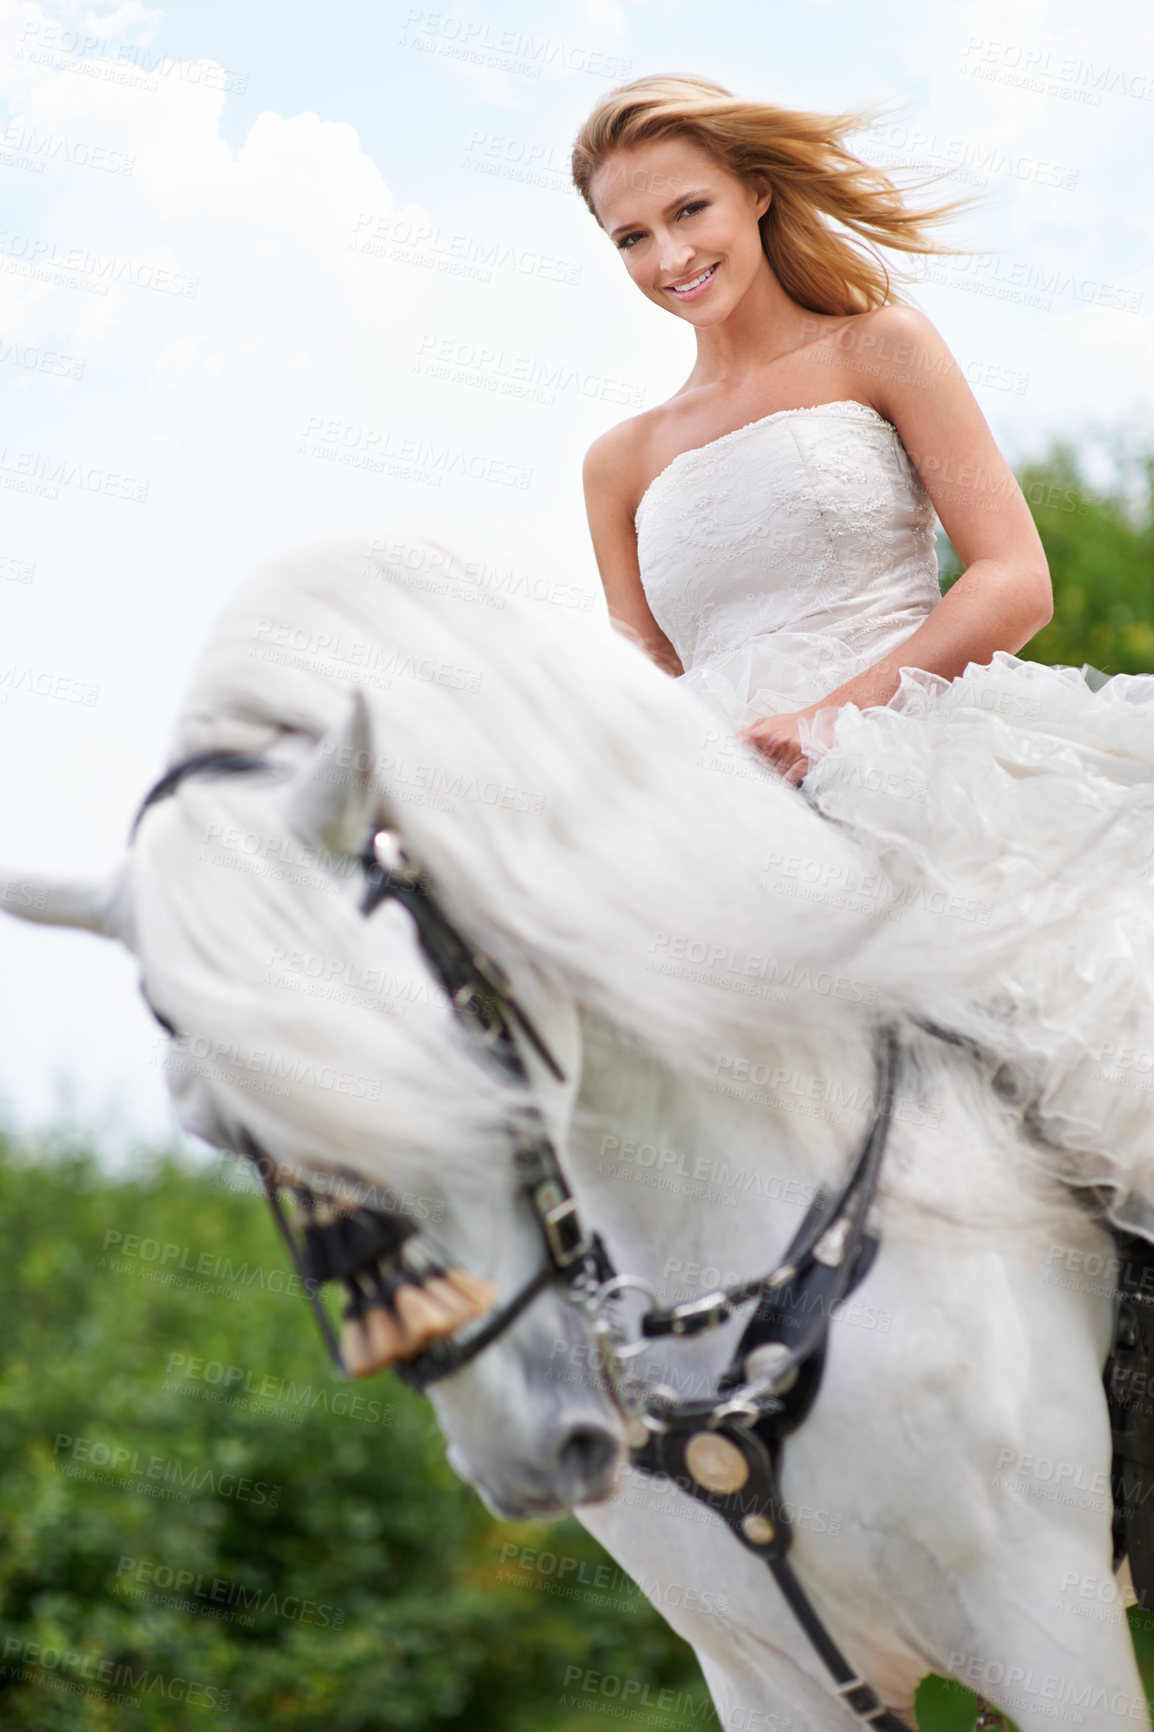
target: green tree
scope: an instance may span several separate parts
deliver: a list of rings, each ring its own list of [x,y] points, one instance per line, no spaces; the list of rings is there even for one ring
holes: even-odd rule
[[[65,1732],[118,1726],[160,1732],[278,1726],[312,1732],[442,1728],[446,1732],[576,1732],[588,1719],[574,1707],[589,1671],[636,1679],[652,1698],[711,1712],[692,1654],[574,1521],[550,1527],[496,1523],[450,1471],[429,1405],[387,1377],[350,1385],[334,1380],[259,1197],[191,1173],[174,1158],[143,1159],[135,1177],[110,1181],[82,1147],[19,1149],[0,1139],[0,1302],[6,1322],[0,1348],[0,1721],[9,1732]],[[540,1555],[569,1559],[562,1583]],[[672,1706],[654,1728],[677,1723]]]
[[[1050,567],[1055,603],[1053,620],[1020,651],[1022,657],[1052,665],[1082,666],[1086,662],[1107,674],[1154,672],[1154,453],[1134,452],[1119,465],[1114,487],[1096,487],[1085,477],[1084,464],[1073,447],[1060,441],[1043,457],[1022,467],[1017,476],[1040,534]],[[947,541],[942,566],[943,588],[955,581],[961,567]]]

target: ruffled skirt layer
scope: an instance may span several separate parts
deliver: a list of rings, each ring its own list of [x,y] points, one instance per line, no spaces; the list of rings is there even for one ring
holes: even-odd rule
[[[933,1002],[935,977],[959,1022],[1000,1051],[1030,1081],[1032,1123],[1080,1181],[1113,1187],[1115,1221],[1154,1237],[1154,677],[1119,675],[1105,682],[1071,668],[1050,668],[999,653],[988,667],[972,665],[954,682],[909,669],[889,706],[862,712],[852,706],[819,719],[808,736],[811,766],[804,791],[826,815],[852,826],[893,880],[906,904],[937,910],[935,943],[925,951],[922,1002]]]

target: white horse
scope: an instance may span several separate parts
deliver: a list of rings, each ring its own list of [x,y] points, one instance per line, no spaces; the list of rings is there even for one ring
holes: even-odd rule
[[[375,829],[393,827],[429,872],[450,918],[505,969],[566,1075],[556,1083],[526,1044],[524,1058],[583,1216],[604,1235],[617,1268],[648,1280],[666,1303],[773,1267],[818,1186],[839,1179],[872,1113],[877,1028],[896,1024],[904,1053],[873,1222],[882,1246],[865,1280],[832,1322],[825,1377],[813,1414],[785,1446],[783,1488],[795,1529],[792,1564],[837,1643],[890,1708],[909,1718],[918,1681],[932,1671],[976,1689],[1026,1729],[1064,1718],[1103,1732],[1143,1720],[1145,1702],[1123,1614],[1080,1616],[1113,1597],[1109,1427],[1101,1383],[1111,1328],[1111,1284],[1082,1275],[1109,1266],[1109,1231],[1066,1180],[1102,1176],[1110,1135],[1072,1137],[1060,1080],[1040,1074],[1027,1014],[978,986],[1009,952],[1005,920],[970,935],[857,839],[723,738],[714,720],[627,641],[568,607],[496,595],[471,566],[431,541],[394,539],[370,552],[343,544],[272,565],[245,584],[211,636],[169,758],[222,749],[262,755],[281,774],[193,777],[143,815],[125,862],[103,883],[39,883],[11,912],[116,937],[137,956],[148,1001],[175,1029],[168,1074],[181,1123],[218,1146],[239,1148],[246,1133],[286,1168],[323,1178],[339,1168],[407,1197],[457,1263],[510,1294],[540,1265],[540,1239],[515,1190],[505,1126],[519,1091],[480,1055],[432,977],[405,911],[391,902],[362,918],[358,854]],[[768,1573],[708,1509],[628,1467],[623,1418],[598,1378],[589,1323],[557,1288],[547,1288],[498,1342],[431,1392],[454,1466],[503,1517],[578,1515],[696,1650],[725,1729],[839,1728],[850,1718]],[[653,1347],[641,1374],[691,1394],[714,1388],[741,1330],[737,1321],[712,1336]],[[1000,1044],[1001,1069],[924,1025]]]

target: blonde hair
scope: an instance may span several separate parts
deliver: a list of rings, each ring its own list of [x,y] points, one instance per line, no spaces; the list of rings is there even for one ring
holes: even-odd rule
[[[691,75],[648,76],[611,90],[584,121],[572,152],[572,179],[598,223],[591,195],[592,177],[613,153],[657,140],[684,137],[701,147],[722,166],[743,179],[765,178],[773,192],[770,204],[759,223],[765,255],[787,294],[806,309],[829,314],[857,314],[897,300],[891,280],[914,280],[910,273],[889,269],[879,247],[915,254],[959,253],[968,249],[946,245],[927,234],[927,228],[969,208],[972,198],[964,197],[920,210],[909,209],[904,194],[885,173],[848,151],[841,139],[875,122],[885,108],[877,104],[834,115],[786,108],[738,97],[711,81]],[[837,232],[829,218],[860,239],[861,247]],[[927,185],[941,177],[939,171],[914,184]]]

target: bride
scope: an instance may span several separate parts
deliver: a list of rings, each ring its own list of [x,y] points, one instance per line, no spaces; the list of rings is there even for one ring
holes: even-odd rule
[[[804,773],[801,728],[822,709],[888,703],[906,665],[950,678],[1026,643],[1052,616],[1047,562],[1031,514],[963,375],[928,318],[893,298],[886,269],[841,238],[822,218],[832,217],[876,245],[939,252],[924,230],[953,207],[913,214],[884,177],[848,154],[839,140],[860,118],[799,113],[739,100],[703,79],[645,78],[612,93],[587,121],[573,154],[576,183],[645,298],[694,328],[698,359],[671,401],[619,425],[593,443],[584,467],[589,521],[611,616],[663,667],[714,695],[731,716],[754,709],[745,738],[795,781]],[[927,496],[965,567],[963,576],[940,602],[925,506]],[[842,515],[837,546],[782,545],[782,507],[794,530],[819,510]],[[783,494],[785,472],[811,497]]]
[[[1076,1182],[1108,1186],[1113,1222],[1154,1239],[1154,1159],[1147,1104],[1154,1077],[1154,678],[1045,667],[1016,654],[1052,616],[1048,563],[1025,500],[958,366],[929,319],[895,297],[883,253],[949,251],[926,232],[962,202],[914,212],[891,182],[844,147],[862,114],[817,115],[745,100],[702,78],[646,77],[608,93],[582,126],[573,151],[574,182],[642,295],[696,333],[696,363],[670,400],[613,428],[595,441],[584,464],[588,520],[612,623],[714,710],[721,770],[738,774],[748,752],[759,753],[821,810],[872,840],[890,872],[942,910],[951,951],[972,967],[974,992],[1039,1060],[1033,1124]],[[964,567],[944,598],[939,591],[933,529],[935,511]]]

